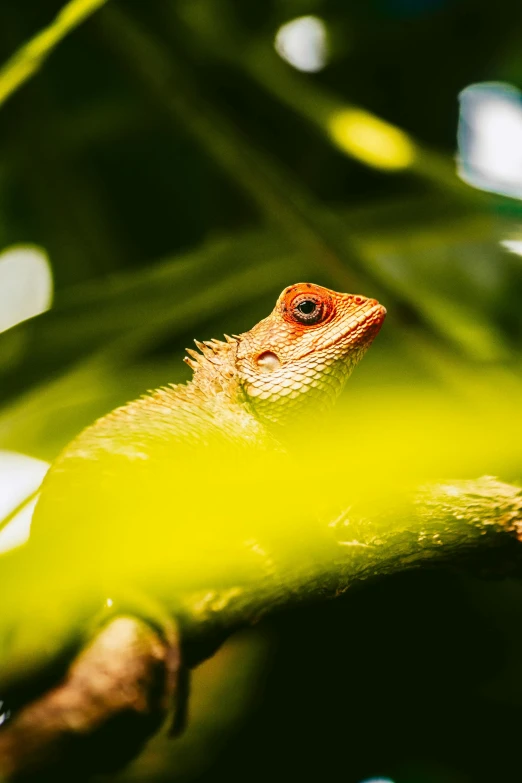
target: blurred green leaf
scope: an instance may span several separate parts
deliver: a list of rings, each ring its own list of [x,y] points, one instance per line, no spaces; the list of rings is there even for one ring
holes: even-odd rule
[[[201,339],[247,328],[268,313],[283,286],[306,279],[328,284],[330,280],[318,276],[314,265],[272,231],[247,233],[210,242],[198,250],[136,272],[129,272],[60,293],[53,310],[0,335],[0,444],[5,448],[20,449],[47,459],[82,427],[104,412],[153,386],[186,378],[180,362],[141,376],[131,369],[165,340],[177,342],[184,337],[188,346],[195,335]],[[467,299],[425,287],[419,261],[438,247],[465,246],[467,241],[491,241],[491,227],[473,212],[447,218],[443,210],[439,212],[436,200],[411,205],[411,210],[388,207],[355,210],[343,219],[345,230],[364,251],[378,281],[410,300],[413,308],[437,325],[437,331],[475,361],[496,361],[510,354],[502,333],[475,308],[473,296]],[[386,331],[396,334],[418,363],[433,367],[428,358],[435,353],[435,344],[419,352],[415,338],[401,330],[391,301],[383,300],[392,312]],[[409,215],[416,213],[416,228],[404,237],[397,214]],[[230,315],[237,312],[237,327]],[[376,221],[380,232],[373,233]],[[218,331],[208,332],[213,325]]]
[[[36,35],[12,56],[10,60],[0,69],[0,105],[6,101],[14,92],[38,71],[56,46],[73,30],[97,10],[107,2],[107,0],[71,0],[62,9],[51,24]]]
[[[314,265],[306,258],[297,255],[291,244],[272,232],[265,231],[212,241],[195,251],[136,272],[130,272],[58,293],[54,309],[38,318],[0,335],[0,402],[4,404],[15,396],[85,358],[95,351],[111,350],[112,341],[124,336],[125,349],[118,343],[116,361],[135,356],[167,335],[196,334],[204,321],[262,297],[269,304],[283,286],[308,277],[320,283],[328,283],[328,278],[318,276]],[[355,210],[342,218],[346,233],[363,248],[371,261],[375,277],[409,298],[414,308],[422,310],[426,305],[419,286],[418,258],[436,246],[462,245],[469,239],[491,240],[491,229],[480,216],[463,213],[459,220],[453,215],[448,219],[438,212],[437,202],[428,201],[423,208],[418,202],[400,210],[387,207]],[[451,331],[454,318],[461,318],[458,301],[452,301],[453,308],[441,326],[441,331]],[[409,218],[415,209],[416,226],[404,237],[399,220]],[[434,303],[444,309],[444,294],[431,290],[429,311]],[[375,261],[392,253],[394,276],[390,276],[390,265]],[[223,318],[223,330],[235,331]],[[242,284],[236,286],[236,275]],[[435,312],[432,318],[441,320]],[[478,312],[474,317],[481,323]]]

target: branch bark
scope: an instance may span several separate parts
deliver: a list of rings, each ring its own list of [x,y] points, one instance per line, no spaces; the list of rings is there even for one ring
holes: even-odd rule
[[[307,556],[306,548],[290,562],[274,562],[272,554],[267,552],[263,578],[247,587],[216,591],[200,591],[184,596],[181,608],[172,606],[181,624],[184,643],[191,664],[197,663],[214,644],[218,644],[234,630],[257,622],[263,617],[299,604],[334,598],[364,582],[402,571],[425,567],[449,567],[486,576],[503,576],[512,573],[522,561],[522,489],[499,481],[491,476],[470,481],[450,481],[421,487],[401,505],[371,516],[359,516],[356,511],[348,511],[328,524],[321,558]]]
[[[176,639],[163,638],[142,620],[122,616],[114,619],[99,631],[74,660],[62,680],[20,710],[0,733],[0,769],[2,780],[23,781],[41,780],[41,774],[74,776],[74,780],[87,780],[94,774],[117,771],[140,752],[146,740],[159,729],[172,703],[179,675],[179,650]]]

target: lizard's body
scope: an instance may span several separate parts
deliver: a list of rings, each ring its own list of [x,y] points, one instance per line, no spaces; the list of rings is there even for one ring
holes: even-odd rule
[[[65,450],[58,464],[76,454],[85,457],[107,443],[110,451],[138,439],[187,441],[204,438],[206,432],[218,428],[224,435],[262,441],[270,424],[283,424],[312,400],[329,403],[335,398],[382,325],[386,310],[374,300],[359,296],[339,294],[311,284],[298,284],[283,291],[272,314],[244,334],[221,341],[196,342],[201,353],[188,349],[191,358],[184,359],[194,370],[194,378],[186,384],[161,388],[108,414],[86,430]],[[325,308],[324,321],[305,323],[294,322],[288,312],[294,301],[302,306],[316,301]]]
[[[209,518],[239,517],[234,507],[234,475],[256,451],[276,446],[287,424],[310,409],[310,402],[322,408],[333,400],[381,327],[386,310],[373,299],[334,292],[305,282],[283,290],[272,313],[246,333],[223,341],[197,343],[200,353],[189,350],[187,361],[194,371],[193,380],[184,385],[165,387],[113,411],[82,432],[55,462],[44,482],[34,518],[32,544],[63,560],[90,559],[94,563],[103,548],[106,552],[101,569],[117,571],[117,562],[129,558],[131,573],[137,556],[145,562],[147,545],[176,561],[172,549],[182,549],[182,529],[192,549],[199,527],[209,535]],[[137,541],[143,538],[143,547],[124,547],[126,539]],[[196,498],[189,504],[183,504],[185,491]],[[251,504],[253,517],[257,501]]]

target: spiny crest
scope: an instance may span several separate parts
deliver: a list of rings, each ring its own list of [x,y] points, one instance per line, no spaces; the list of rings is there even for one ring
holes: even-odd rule
[[[215,339],[204,341],[193,340],[198,350],[187,348],[185,349],[189,355],[182,360],[195,371],[200,367],[204,367],[209,362],[213,364],[219,364],[223,353],[229,351],[229,346],[238,342],[239,336],[234,335],[233,337],[225,334],[225,342]]]

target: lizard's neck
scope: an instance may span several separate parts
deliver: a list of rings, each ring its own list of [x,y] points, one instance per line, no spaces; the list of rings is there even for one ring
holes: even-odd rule
[[[204,343],[196,343],[201,353],[189,349],[190,357],[187,362],[194,372],[192,380],[182,385],[174,385],[158,389],[150,395],[124,407],[119,413],[128,420],[135,421],[139,427],[146,426],[149,436],[156,429],[161,438],[168,431],[175,440],[181,434],[182,438],[195,436],[198,441],[213,432],[228,439],[262,444],[269,436],[265,428],[251,409],[241,384],[236,365],[237,342],[230,337],[230,342],[211,341]]]
[[[268,436],[264,427],[250,409],[241,386],[235,363],[237,342],[221,343],[214,341],[211,345],[197,344],[201,352],[189,351],[192,358],[187,361],[194,371],[193,379],[187,383],[162,387],[111,412],[79,435],[67,450],[67,456],[93,454],[101,450],[133,458],[138,453],[142,458],[159,453],[170,444],[207,442],[212,436],[223,437],[228,441],[263,444]]]
[[[233,341],[229,343],[215,340],[197,344],[201,352],[189,351],[192,358],[186,360],[194,371],[193,379],[186,385],[186,389],[204,399],[212,400],[217,394],[228,401],[230,405],[243,404],[245,396],[240,383],[236,365],[237,342]]]
[[[187,361],[194,371],[193,379],[185,385],[173,387],[173,394],[179,398],[189,399],[213,419],[220,430],[233,439],[238,438],[261,445],[267,438],[271,439],[265,427],[254,413],[250,405],[240,380],[236,364],[237,342],[231,339],[226,343],[215,340],[204,343],[197,343],[200,353],[190,352],[192,358]]]

